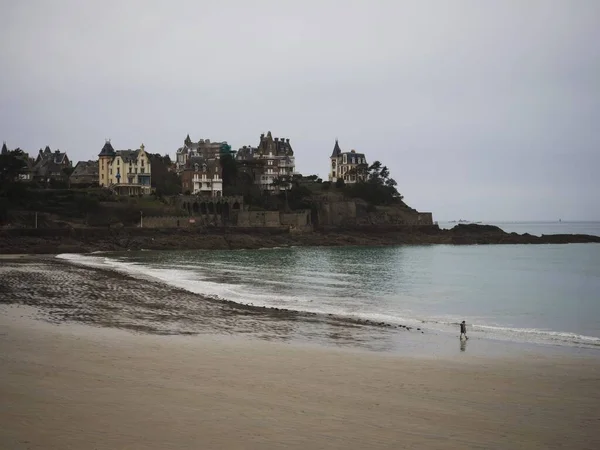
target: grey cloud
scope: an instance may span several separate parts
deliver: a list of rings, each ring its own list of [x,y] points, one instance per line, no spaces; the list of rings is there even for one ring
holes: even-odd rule
[[[196,138],[226,139],[235,147],[256,142],[261,131],[291,138],[300,171],[326,176],[329,155],[336,136],[344,148],[355,148],[388,165],[411,206],[432,211],[438,219],[455,218],[525,220],[565,218],[600,220],[600,183],[593,170],[600,166],[600,46],[600,5],[594,1],[407,1],[230,1],[212,2],[182,1],[58,1],[3,2],[0,9],[4,25],[0,30],[0,139],[32,151],[47,144],[68,151],[75,160],[95,158],[106,136],[121,147],[132,147],[144,142],[150,152],[173,153],[187,133]]]

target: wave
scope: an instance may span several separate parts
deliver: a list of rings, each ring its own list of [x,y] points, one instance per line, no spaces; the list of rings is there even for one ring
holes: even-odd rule
[[[325,298],[321,290],[329,284],[338,284],[333,280],[327,280],[322,283],[312,281],[312,286],[305,286],[304,291],[318,289],[321,295],[318,301],[308,295],[286,295],[285,293],[269,292],[255,285],[259,280],[262,287],[267,286],[273,288],[283,284],[274,280],[256,279],[247,279],[240,283],[225,282],[224,277],[228,273],[200,273],[197,266],[185,264],[171,264],[168,268],[128,261],[121,261],[113,257],[98,255],[93,256],[80,254],[60,254],[55,257],[77,265],[115,271],[143,279],[151,279],[213,299],[237,303],[241,305],[284,309],[295,312],[334,316],[342,318],[396,325],[418,326],[433,332],[446,333],[455,333],[461,320],[456,317],[421,317],[411,312],[407,314],[389,314],[366,310],[353,311],[319,301]],[[477,317],[468,318],[470,335],[499,340],[596,348],[600,348],[600,337],[588,336],[570,332],[547,330],[535,328],[520,328],[476,323]],[[238,273],[241,267],[229,267],[225,272]],[[310,280],[304,279],[302,285]],[[344,274],[332,274],[333,277]]]
[[[598,337],[582,335],[570,332],[565,332],[539,329],[535,328],[516,328],[485,325],[472,325],[475,330],[489,331],[489,332],[505,334],[523,334],[541,338],[545,340],[576,343],[600,347],[600,338]]]

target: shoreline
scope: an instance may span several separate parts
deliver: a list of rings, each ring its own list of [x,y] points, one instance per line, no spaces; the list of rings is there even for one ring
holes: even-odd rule
[[[468,343],[461,343],[452,331],[443,330],[425,322],[392,323],[356,317],[248,304],[196,293],[151,277],[141,278],[111,267],[97,267],[47,255],[0,255],[4,265],[0,270],[0,306],[23,305],[38,308],[52,324],[76,323],[164,336],[196,336],[219,335],[242,336],[258,340],[277,341],[337,348],[360,348],[378,352],[412,356],[426,354],[435,357],[445,357],[449,355],[479,355],[540,354],[600,356],[598,349],[584,345],[546,342],[528,342],[483,335],[472,329]]]
[[[360,350],[317,347],[278,342],[264,342],[228,337],[159,336],[81,325],[57,326],[14,314],[0,314],[0,393],[4,406],[0,412],[0,447],[18,450],[81,448],[111,449],[120,448],[164,449],[169,448],[277,449],[336,448],[356,449],[429,448],[596,448],[600,443],[600,433],[596,419],[600,397],[600,363],[595,359],[574,356],[514,355],[501,357],[429,358],[404,356]]]
[[[451,229],[442,229],[437,226],[407,227],[369,227],[294,233],[287,229],[239,229],[233,228],[195,229],[173,228],[166,229],[152,228],[113,228],[21,229],[0,229],[0,254],[23,254],[90,253],[99,251],[187,249],[208,250],[226,250],[302,246],[377,246],[400,245],[502,245],[528,244],[533,245],[579,243],[600,243],[600,236],[568,234],[534,236],[529,234],[506,233],[496,226],[474,224],[466,225],[461,224]]]

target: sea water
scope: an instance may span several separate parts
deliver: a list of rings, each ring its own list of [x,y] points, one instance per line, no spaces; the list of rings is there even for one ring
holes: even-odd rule
[[[460,321],[466,320],[471,337],[600,349],[600,244],[553,244],[549,245],[482,245],[466,246],[432,245],[424,246],[279,248],[258,250],[212,251],[149,251],[60,256],[83,264],[115,269],[139,277],[148,277],[194,292],[240,303],[372,320],[395,324],[413,325],[441,333],[454,333]],[[600,231],[600,225],[588,225],[588,229]],[[574,232],[563,226],[558,233]]]

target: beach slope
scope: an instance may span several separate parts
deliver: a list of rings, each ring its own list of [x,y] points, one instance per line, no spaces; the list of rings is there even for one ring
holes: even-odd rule
[[[539,356],[515,359],[470,359],[463,361],[444,359],[409,358],[381,353],[328,349],[237,339],[202,337],[156,336],[72,324],[53,325],[20,316],[21,307],[3,307],[0,311],[0,449],[270,449],[289,448],[298,449],[499,448],[600,448],[600,365],[596,359]]]

